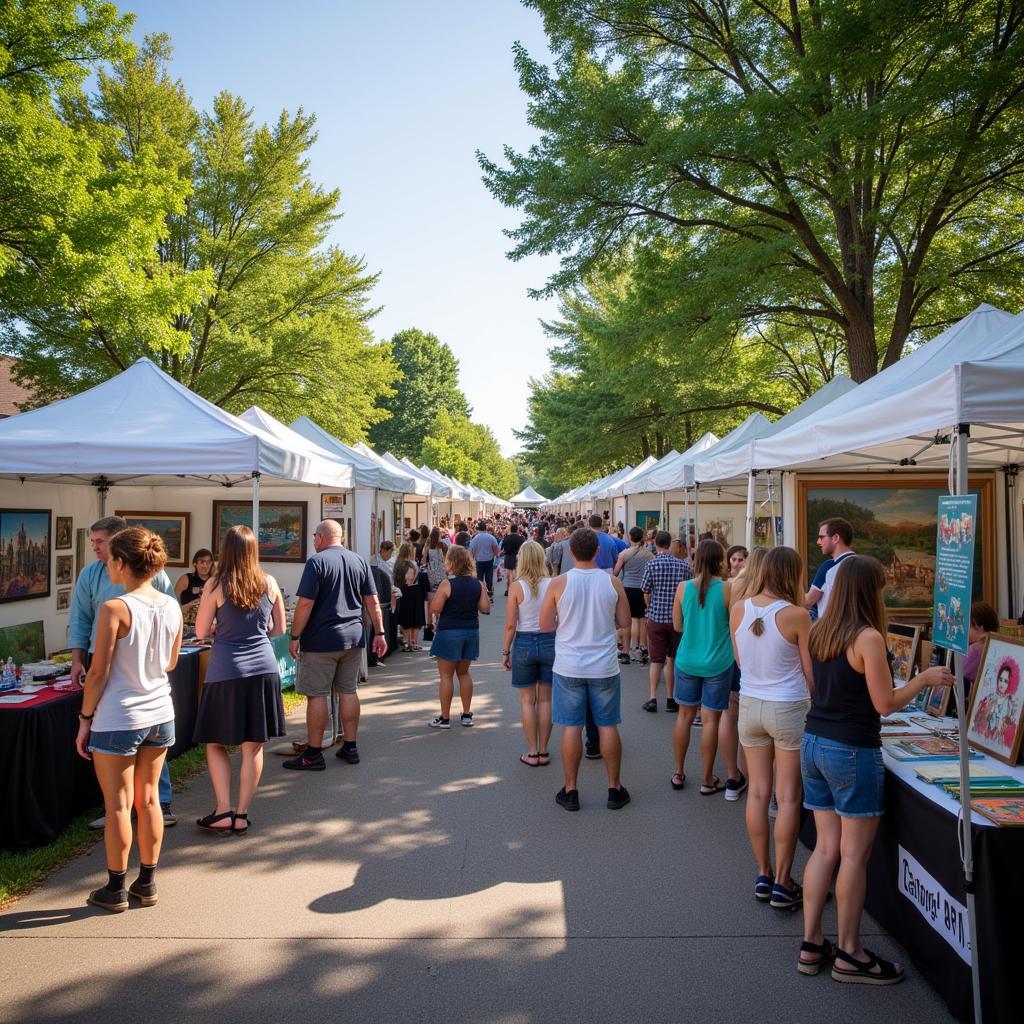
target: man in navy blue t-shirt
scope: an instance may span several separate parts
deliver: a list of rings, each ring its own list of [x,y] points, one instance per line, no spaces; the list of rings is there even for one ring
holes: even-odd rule
[[[336,520],[325,520],[318,525],[312,539],[317,553],[307,560],[297,591],[298,599],[291,630],[289,652],[299,665],[295,691],[307,697],[307,746],[302,753],[283,764],[286,769],[318,772],[325,769],[322,746],[332,692],[339,692],[344,741],[336,756],[352,764],[358,763],[357,735],[360,707],[357,689],[363,648],[363,608],[369,611],[374,630],[372,650],[380,658],[387,649],[380,606],[370,567],[362,557],[344,548],[341,526]]]
[[[827,605],[836,574],[842,562],[855,553],[850,546],[852,542],[853,532],[851,524],[843,518],[837,517],[823,521],[818,528],[817,541],[825,558],[819,567],[804,600],[805,607],[814,609],[813,617],[817,619],[823,615]]]
[[[605,525],[601,516],[595,514],[589,517],[589,525],[597,534],[599,547],[595,561],[596,567],[610,573],[614,568],[619,553],[619,549],[612,537],[605,530]]]

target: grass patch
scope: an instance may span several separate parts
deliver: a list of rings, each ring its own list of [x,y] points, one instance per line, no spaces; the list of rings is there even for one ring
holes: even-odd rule
[[[306,703],[306,697],[297,693],[293,688],[282,692],[282,696],[286,714],[290,714],[296,709],[304,707]]]
[[[0,908],[32,890],[61,867],[83,851],[101,841],[103,832],[90,830],[87,825],[102,812],[98,805],[73,820],[52,843],[22,852],[0,852]],[[205,747],[200,745],[187,751],[170,763],[171,780],[176,793],[184,783],[206,770]]]

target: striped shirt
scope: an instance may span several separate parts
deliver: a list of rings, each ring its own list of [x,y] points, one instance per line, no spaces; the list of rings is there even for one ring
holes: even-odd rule
[[[658,552],[655,556],[645,567],[641,587],[642,591],[650,595],[647,611],[648,620],[663,624],[671,624],[673,620],[673,599],[679,583],[693,578],[693,573],[689,563],[664,552]]]

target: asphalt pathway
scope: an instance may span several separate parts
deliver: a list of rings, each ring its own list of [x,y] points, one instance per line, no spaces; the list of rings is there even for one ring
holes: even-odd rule
[[[189,1021],[457,1021],[514,1024],[567,1020],[586,1022],[770,1022],[898,1020],[903,1024],[950,1019],[940,998],[912,969],[902,986],[874,989],[801,976],[796,970],[801,915],[771,910],[752,899],[754,869],[743,824],[743,804],[700,796],[696,784],[672,791],[671,714],[645,714],[646,668],[623,670],[623,780],[634,802],[618,812],[605,809],[606,781],[602,762],[583,761],[580,814],[568,814],[553,802],[561,781],[556,727],[550,767],[525,767],[517,698],[499,661],[504,599],[482,626],[482,659],[474,666],[476,727],[440,732],[426,727],[436,710],[436,669],[427,654],[397,654],[372,672],[362,691],[361,764],[353,767],[331,756],[325,773],[290,773],[269,753],[247,838],[208,836],[190,824],[213,806],[207,779],[197,778],[174,800],[180,826],[168,831],[158,874],[160,903],[113,916],[85,905],[85,895],[106,877],[101,844],[72,862],[36,891],[0,914],[0,956],[4,965],[0,1022]],[[864,939],[881,954],[906,962],[904,952],[868,917]],[[699,779],[699,743],[691,744],[687,779]],[[828,911],[827,933],[835,938],[834,910]],[[301,722],[293,718],[290,735],[302,738]]]

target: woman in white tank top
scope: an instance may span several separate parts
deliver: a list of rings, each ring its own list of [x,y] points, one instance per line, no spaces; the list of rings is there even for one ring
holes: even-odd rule
[[[802,901],[802,888],[790,877],[799,827],[802,795],[800,749],[808,707],[812,672],[808,643],[811,621],[802,603],[802,562],[796,551],[782,546],[767,550],[749,584],[746,599],[735,603],[729,615],[734,647],[741,674],[739,705],[739,735],[746,757],[749,780],[746,823],[757,866],[754,897],[779,909],[796,908]],[[774,780],[778,809],[774,832],[776,867],[771,866],[768,813]]]
[[[149,907],[157,902],[154,874],[163,837],[164,821],[158,795],[158,780],[168,750],[174,743],[174,714],[167,672],[176,665],[182,637],[182,617],[179,602],[157,591],[150,582],[167,561],[161,538],[142,527],[134,527],[118,532],[110,539],[108,569],[111,581],[125,588],[124,596],[106,601],[99,610],[94,654],[86,677],[76,746],[80,755],[93,761],[105,804],[105,845],[108,873],[107,885],[90,893],[88,902],[110,912],[127,910],[130,896]],[[131,811],[133,804],[138,814],[139,876],[126,890],[125,882],[132,836]]]
[[[552,728],[552,669],[555,651],[555,634],[542,632],[540,628],[540,607],[550,582],[544,549],[537,541],[528,541],[519,548],[515,581],[509,587],[502,654],[505,671],[512,671],[512,684],[519,694],[521,709],[521,723],[529,750],[519,758],[522,763],[531,767],[551,764],[548,746]]]

